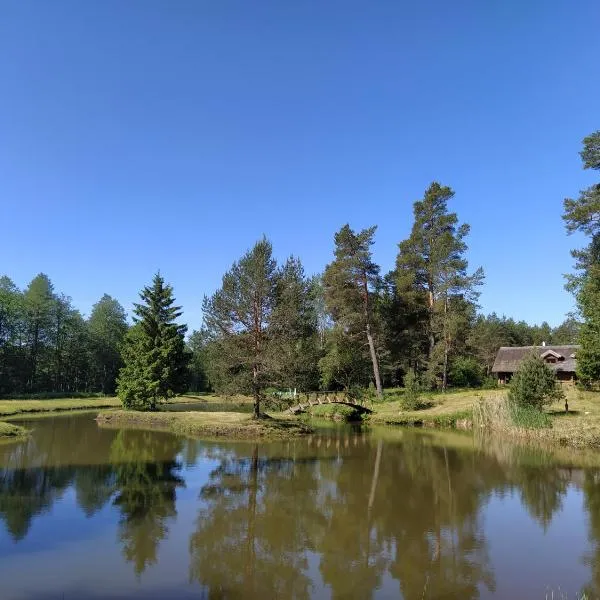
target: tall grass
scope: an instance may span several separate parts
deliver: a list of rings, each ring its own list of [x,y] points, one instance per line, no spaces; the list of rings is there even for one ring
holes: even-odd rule
[[[552,426],[551,419],[547,414],[532,407],[523,407],[512,402],[505,396],[484,398],[476,403],[473,410],[473,423],[475,428],[503,432],[516,432],[520,430],[545,429]]]

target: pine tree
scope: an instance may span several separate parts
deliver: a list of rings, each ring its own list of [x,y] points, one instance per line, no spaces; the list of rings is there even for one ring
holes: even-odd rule
[[[556,379],[555,373],[537,355],[533,354],[522,361],[510,384],[509,397],[511,401],[521,406],[530,407],[541,410],[544,405],[564,397],[562,390]]]
[[[564,218],[568,233],[581,232],[590,237],[591,241],[586,248],[572,251],[572,255],[576,260],[577,275],[570,277],[567,285],[576,295],[579,310],[583,320],[580,330],[580,339],[581,349],[577,356],[578,377],[583,384],[588,386],[600,381],[600,308],[600,234],[600,182],[582,191],[578,199],[564,199]],[[580,154],[585,169],[600,170],[600,130],[583,139],[583,148]]]
[[[464,240],[469,232],[469,224],[459,224],[457,214],[448,212],[447,203],[455,195],[451,188],[433,182],[426,191],[423,199],[414,203],[414,223],[409,238],[400,243],[395,273],[399,290],[409,290],[417,296],[415,302],[423,302],[427,308],[427,316],[422,325],[428,340],[428,377],[431,383],[435,382],[441,373],[442,389],[446,388],[449,360],[457,341],[457,333],[467,333],[460,321],[468,320],[468,313],[472,311],[468,304],[473,304],[478,296],[477,287],[483,281],[483,272],[480,268],[472,274],[467,273],[468,263],[465,257],[467,246]]]
[[[221,288],[210,297],[205,297],[203,306],[205,327],[210,340],[209,351],[211,359],[211,379],[220,390],[229,393],[251,393],[254,399],[254,416],[259,419],[261,400],[265,387],[274,380],[272,359],[270,327],[273,311],[275,306],[278,274],[276,262],[272,255],[272,244],[264,237],[249,251],[223,276]]]
[[[335,321],[350,335],[365,335],[369,351],[375,384],[378,396],[382,396],[383,393],[374,333],[375,312],[373,307],[377,289],[380,285],[379,266],[373,262],[371,248],[376,228],[375,226],[356,233],[347,224],[335,234],[335,260],[326,267],[323,278],[326,304]]]
[[[319,291],[317,282],[306,277],[300,260],[291,256],[278,272],[275,293],[275,301],[269,331],[272,342],[271,347],[272,361],[276,383],[283,388],[297,388],[301,390],[309,390],[318,388],[319,379],[318,362],[320,356],[318,330],[317,298]]]
[[[139,410],[155,410],[159,401],[168,399],[185,390],[187,386],[189,355],[185,347],[184,338],[187,327],[175,322],[182,315],[181,307],[174,306],[173,288],[165,282],[160,274],[155,274],[152,285],[144,288],[140,294],[142,302],[135,304],[134,317],[135,324],[127,334],[123,348],[124,365],[119,374],[117,392],[124,407]]]

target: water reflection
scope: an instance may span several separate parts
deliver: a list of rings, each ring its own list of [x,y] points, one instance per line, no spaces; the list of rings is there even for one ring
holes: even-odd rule
[[[573,595],[585,585],[590,598],[600,593],[600,470],[559,467],[548,459],[547,454],[503,445],[477,447],[469,437],[452,444],[415,432],[398,432],[392,440],[343,429],[286,443],[256,444],[211,443],[182,439],[163,433],[99,429],[91,418],[43,420],[25,443],[0,446],[0,518],[17,547],[25,546],[36,519],[52,525],[55,506],[73,501],[83,520],[103,519],[114,532],[111,542],[101,541],[103,554],[119,553],[143,592],[145,570],[166,574],[161,561],[180,564],[184,570],[179,583],[207,598],[352,598],[401,597],[407,599],[505,597],[506,569],[511,555],[498,555],[498,535],[493,525],[515,518],[531,522],[527,532],[512,531],[516,549],[537,526],[542,541],[562,514],[571,489],[583,498],[589,537],[573,560],[586,565],[589,576],[558,582]],[[564,561],[565,549],[539,546],[550,569]],[[173,535],[179,519],[192,524]],[[171,597],[178,597],[182,588],[167,588]],[[534,582],[543,591],[549,580]],[[515,574],[514,587],[524,584]],[[510,517],[501,512],[512,505]]]

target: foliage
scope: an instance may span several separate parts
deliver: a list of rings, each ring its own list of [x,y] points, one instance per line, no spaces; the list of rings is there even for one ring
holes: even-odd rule
[[[92,387],[100,389],[105,394],[111,394],[115,392],[116,377],[122,365],[120,348],[128,328],[124,309],[117,300],[104,293],[102,298],[94,305],[88,323],[88,327],[90,339],[91,355],[90,375],[93,379]]]
[[[464,335],[474,315],[474,303],[478,296],[477,288],[483,281],[483,272],[480,268],[470,275],[465,254],[468,247],[464,241],[470,230],[467,224],[459,224],[457,214],[448,212],[447,203],[455,195],[451,188],[433,182],[426,191],[423,199],[414,203],[414,222],[409,238],[400,243],[395,272],[397,290],[412,290],[413,302],[426,307],[420,326],[428,342],[427,354],[422,360],[428,370],[427,381],[434,383],[441,379],[441,388],[447,388],[448,362],[464,342]]]
[[[580,232],[590,237],[590,242],[587,247],[571,252],[576,261],[575,266],[578,274],[569,278],[568,287],[575,292],[579,308],[583,321],[580,331],[581,350],[578,354],[578,375],[584,386],[590,386],[594,383],[600,381],[600,325],[600,297],[600,183],[597,183],[582,191],[577,199],[565,199],[563,217],[568,233]],[[583,162],[584,169],[600,170],[600,131],[597,131],[583,139],[583,148],[580,154]]]
[[[291,389],[310,390],[318,388],[319,380],[318,362],[321,353],[318,330],[318,298],[320,291],[318,281],[306,277],[301,262],[296,258],[290,256],[278,272],[275,288],[275,301],[270,324],[270,335],[272,342],[270,349],[273,368],[273,378],[278,386]]]
[[[366,387],[370,381],[371,367],[365,347],[360,341],[353,336],[348,335],[341,326],[336,325],[326,333],[325,351],[319,362],[319,368],[321,375],[321,384],[323,388],[328,389],[342,388],[346,390],[359,387]]]
[[[564,394],[556,379],[555,374],[536,354],[532,354],[523,360],[518,370],[513,377],[510,384],[509,397],[510,401],[519,406],[531,408],[541,411],[544,405],[563,398]]]
[[[277,266],[272,254],[272,244],[264,237],[223,275],[221,288],[210,297],[205,297],[203,306],[207,335],[212,343],[211,352],[213,376],[217,388],[232,393],[251,393],[254,398],[254,411],[257,418],[260,413],[260,401],[265,388],[272,382],[274,369],[271,346],[272,338],[269,331],[276,300]]]
[[[365,336],[369,351],[377,394],[381,397],[383,393],[374,333],[375,325],[374,321],[373,296],[380,282],[379,267],[373,262],[371,249],[376,227],[372,227],[356,233],[346,224],[335,235],[335,259],[326,267],[323,277],[323,282],[326,305],[334,320],[344,335],[357,338]]]
[[[417,375],[412,371],[408,371],[404,378],[404,393],[400,399],[400,404],[403,411],[415,411],[422,407],[421,398],[422,387]]]
[[[466,356],[458,356],[451,363],[449,375],[449,381],[452,386],[460,388],[472,388],[481,387],[484,381],[484,374],[482,366],[475,358]]]
[[[357,421],[362,419],[361,414],[357,409],[347,405],[336,403],[331,404],[324,404],[311,407],[310,412],[311,416],[319,418],[329,419],[337,421]]]
[[[140,297],[142,302],[135,305],[135,325],[127,334],[123,348],[124,365],[119,374],[117,392],[124,407],[136,410],[155,410],[159,400],[166,400],[187,389],[189,354],[185,349],[184,338],[186,326],[175,323],[182,313],[180,307],[174,305],[173,290],[170,285],[166,285],[162,276],[158,273],[153,277],[152,286],[143,288]]]

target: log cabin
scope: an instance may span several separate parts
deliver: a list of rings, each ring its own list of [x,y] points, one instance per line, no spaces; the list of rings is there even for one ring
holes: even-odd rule
[[[576,355],[580,345],[548,345],[544,343],[540,346],[510,347],[501,347],[498,351],[491,371],[497,378],[499,385],[507,384],[522,362],[529,354],[536,353],[556,374],[557,379],[564,383],[573,383],[576,379]]]

